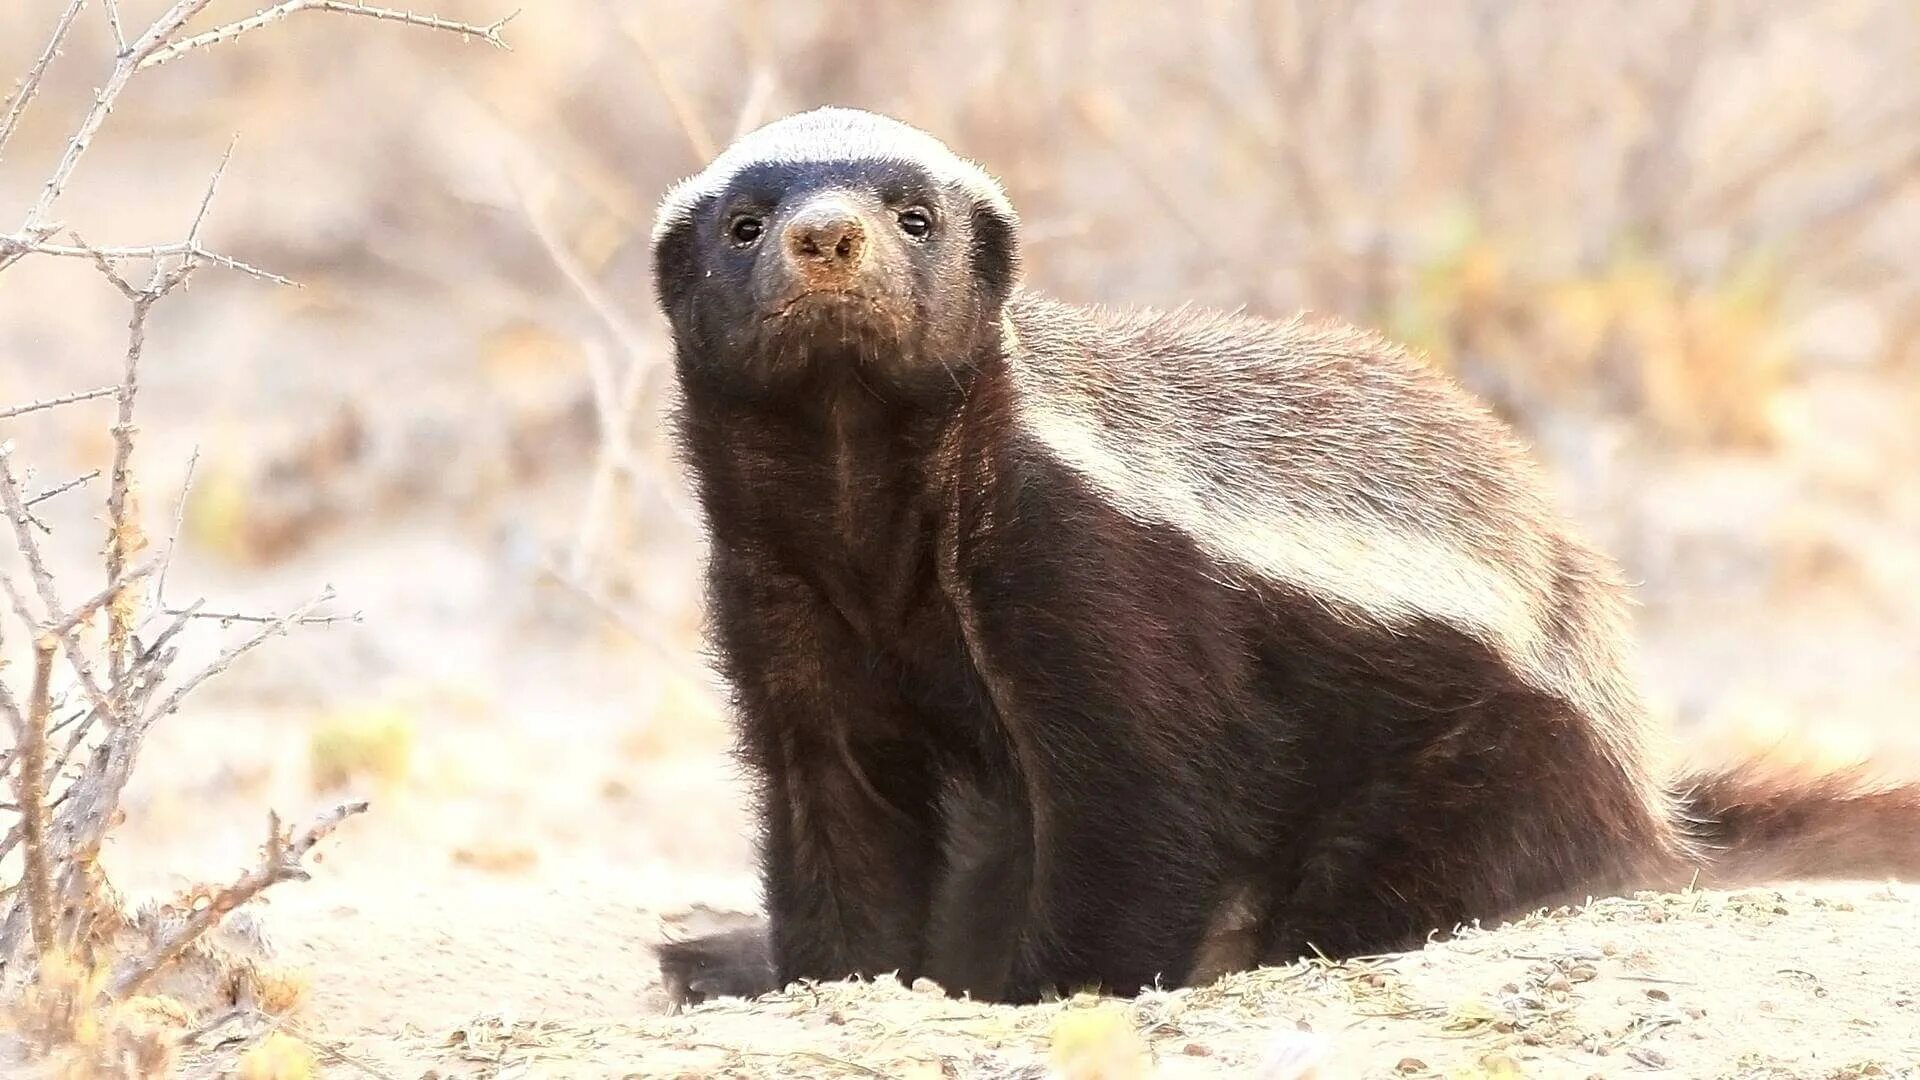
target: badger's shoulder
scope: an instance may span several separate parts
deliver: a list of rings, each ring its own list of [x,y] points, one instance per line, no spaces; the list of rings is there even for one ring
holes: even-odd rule
[[[1335,321],[1298,318],[1282,322],[1190,308],[1168,311],[1074,306],[1021,291],[1007,307],[1006,337],[1017,429],[1028,444],[1090,485],[1128,517],[1185,533],[1229,575],[1246,582],[1271,581],[1310,593],[1346,618],[1395,627],[1434,616],[1487,642],[1538,685],[1573,699],[1591,715],[1629,720],[1640,712],[1625,674],[1623,602],[1615,568],[1585,544],[1553,504],[1542,478],[1509,430],[1447,376],[1380,336]]]

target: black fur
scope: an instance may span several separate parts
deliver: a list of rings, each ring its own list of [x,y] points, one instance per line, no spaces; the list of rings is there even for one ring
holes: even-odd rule
[[[676,1007],[697,1004],[715,997],[751,997],[775,986],[775,971],[769,951],[765,923],[752,921],[746,925],[692,939],[665,943],[658,952],[663,988]]]

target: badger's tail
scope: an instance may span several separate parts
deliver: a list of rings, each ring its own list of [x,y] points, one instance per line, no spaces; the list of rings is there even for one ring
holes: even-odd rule
[[[1902,880],[1920,882],[1920,784],[1879,781],[1860,765],[1821,769],[1786,767],[1758,759],[1688,775],[1677,785],[1682,828],[1700,854],[1698,882],[1702,887],[1731,887],[1797,879]]]

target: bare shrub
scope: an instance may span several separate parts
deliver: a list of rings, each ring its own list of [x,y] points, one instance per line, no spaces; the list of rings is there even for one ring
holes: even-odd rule
[[[0,840],[8,876],[0,900],[0,981],[7,1035],[0,1048],[9,1076],[32,1064],[62,1076],[144,1076],[164,1074],[193,1050],[192,1009],[147,991],[232,912],[275,884],[308,876],[302,861],[342,821],[367,809],[365,801],[344,801],[294,829],[271,813],[256,864],[225,884],[196,888],[174,903],[128,912],[98,866],[102,842],[121,817],[121,800],[150,729],[243,655],[295,627],[359,618],[330,613],[331,588],[281,615],[207,611],[202,600],[175,606],[164,592],[180,529],[180,513],[157,556],[141,524],[135,454],[141,361],[152,309],[209,265],[287,287],[292,281],[207,248],[200,237],[227,161],[223,159],[179,242],[98,248],[55,218],[56,204],[117,102],[142,71],[308,10],[347,14],[448,32],[502,46],[503,21],[483,26],[338,0],[290,0],[242,20],[193,33],[187,27],[210,0],[179,0],[130,40],[114,0],[101,0],[116,48],[112,68],[18,229],[0,235],[0,274],[33,257],[87,259],[130,305],[124,362],[118,383],[0,410],[0,420],[112,398],[112,462],[104,477],[103,583],[79,596],[50,570],[45,549],[53,533],[34,508],[102,478],[98,471],[33,491],[11,440],[0,443],[0,507],[18,556],[18,569],[0,569],[0,590],[31,654],[27,670],[0,668],[0,707],[14,736],[0,763],[13,798],[5,807],[15,819]],[[0,156],[87,3],[73,0],[60,13],[47,44],[0,114]],[[206,622],[244,629],[208,662],[194,670],[175,670],[182,634]],[[265,1022],[298,997],[278,981],[255,977],[252,995],[234,1009]],[[220,1041],[219,1055],[237,1060],[274,1027],[262,1021]]]

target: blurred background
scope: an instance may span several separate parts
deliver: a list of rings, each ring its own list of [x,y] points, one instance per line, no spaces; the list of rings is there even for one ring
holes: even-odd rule
[[[1537,450],[1567,508],[1637,582],[1637,627],[1657,709],[1692,738],[1729,721],[1865,738],[1892,758],[1913,757],[1920,660],[1920,9],[1909,0],[1473,2],[1241,0],[1100,4],[527,0],[502,51],[410,28],[313,11],[139,75],[60,202],[60,218],[97,245],[179,239],[230,139],[238,141],[203,236],[210,247],[300,281],[290,290],[209,268],[154,313],[142,392],[142,513],[164,535],[192,452],[199,452],[171,594],[233,611],[283,611],[329,581],[362,624],[312,628],[249,658],[157,733],[113,853],[122,883],[160,888],[243,861],[267,802],[293,813],[343,787],[375,794],[375,813],[344,833],[319,881],[275,901],[332,911],[356,945],[414,920],[416,950],[450,901],[469,933],[504,942],[544,897],[566,899],[546,944],[590,956],[624,948],[574,923],[691,902],[752,903],[745,821],[718,698],[699,654],[699,526],[659,424],[670,393],[663,327],[652,302],[645,241],[657,197],[742,129],[821,102],[880,109],[931,131],[1001,176],[1023,218],[1029,284],[1072,301],[1237,307],[1282,318],[1303,307],[1379,327],[1419,347],[1495,406]],[[0,404],[112,383],[124,352],[126,303],[82,260],[29,259],[0,276]],[[88,13],[0,166],[0,221],[22,214],[111,65],[104,21]],[[4,423],[46,485],[106,463],[111,405],[101,401]],[[0,15],[0,73],[25,73],[64,4],[22,0]],[[61,559],[85,568],[101,543],[97,492],[49,504]],[[433,12],[486,24],[513,0],[437,0]],[[362,918],[376,883],[401,899],[384,919]],[[194,26],[250,15],[250,3],[219,0]],[[159,0],[121,0],[125,22],[144,26]]]

